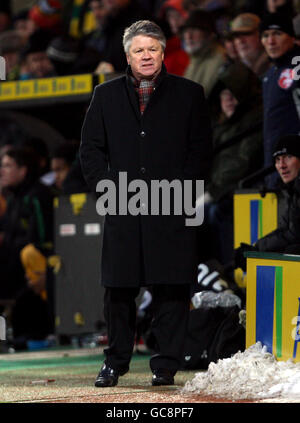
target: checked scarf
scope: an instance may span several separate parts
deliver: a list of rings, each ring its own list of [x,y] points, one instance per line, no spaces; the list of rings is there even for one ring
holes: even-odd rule
[[[156,86],[156,81],[154,80],[141,80],[140,83],[134,78],[132,76],[132,79],[134,86],[139,98],[139,101],[140,111],[142,115]]]

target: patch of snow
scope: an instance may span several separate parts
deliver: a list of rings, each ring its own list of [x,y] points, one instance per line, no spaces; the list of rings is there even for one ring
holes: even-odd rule
[[[186,383],[181,392],[185,394],[201,394],[233,399],[257,399],[277,397],[287,397],[300,398],[300,363],[295,363],[291,360],[285,361],[277,361],[275,356],[268,352],[265,346],[259,342],[242,352],[238,352],[230,358],[218,360],[218,363],[211,362],[207,371],[196,373],[194,378]]]

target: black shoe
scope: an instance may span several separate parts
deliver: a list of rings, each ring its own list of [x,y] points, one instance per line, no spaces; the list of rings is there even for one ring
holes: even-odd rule
[[[161,369],[153,371],[152,384],[152,386],[169,385],[174,385],[174,377],[172,373],[169,370],[165,369]]]
[[[95,384],[96,387],[109,387],[116,386],[118,382],[119,373],[104,363],[96,379]]]

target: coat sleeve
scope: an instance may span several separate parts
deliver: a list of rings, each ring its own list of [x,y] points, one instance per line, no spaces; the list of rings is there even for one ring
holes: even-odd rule
[[[108,169],[108,152],[104,121],[100,103],[100,88],[99,86],[95,88],[92,99],[87,111],[82,128],[80,149],[79,152],[80,161],[83,175],[90,190],[95,193],[98,182],[103,179]]]
[[[212,160],[212,134],[210,118],[208,105],[205,98],[203,88],[199,85],[194,91],[191,115],[190,118],[190,130],[184,172],[185,176],[194,179],[201,179],[206,181],[210,168]]]

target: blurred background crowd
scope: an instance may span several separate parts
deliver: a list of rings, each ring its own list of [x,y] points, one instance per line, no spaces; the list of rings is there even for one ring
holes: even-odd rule
[[[168,39],[165,62],[169,72],[193,78],[201,78],[206,83],[208,96],[214,83],[213,79],[196,69],[197,65],[191,58],[205,38],[207,46],[208,39],[214,42],[215,60],[210,66],[217,66],[227,59],[235,60],[239,58],[261,76],[268,66],[266,55],[255,30],[266,12],[274,12],[278,6],[285,6],[294,18],[296,38],[300,35],[300,22],[297,16],[300,8],[298,1],[267,0],[263,1],[249,0],[231,1],[227,0],[63,0],[19,1],[3,0],[0,6],[0,55],[6,59],[8,80],[21,80],[32,78],[90,72],[123,72],[126,67],[126,60],[122,49],[121,38],[125,28],[136,20],[149,18],[161,25]],[[240,29],[244,32],[252,33],[251,41],[246,42],[251,46],[252,52],[248,51],[250,47],[246,48],[242,37],[233,37],[232,33],[238,33]],[[235,18],[244,13],[252,13],[247,17]],[[199,34],[195,29],[202,30],[202,40]],[[197,8],[204,13],[193,13]]]
[[[201,84],[204,88],[210,109],[213,128],[214,157],[211,172],[206,182],[205,203],[205,223],[201,228],[199,236],[199,260],[215,259],[224,267],[233,260],[233,193],[241,182],[257,172],[274,167],[273,151],[275,143],[281,136],[300,133],[300,99],[299,82],[291,72],[300,61],[300,0],[136,0],[0,0],[0,56],[5,57],[7,81],[15,81],[89,73],[94,74],[121,74],[126,71],[127,63],[122,44],[122,36],[126,27],[139,19],[151,19],[160,25],[167,38],[165,64],[168,72],[185,77]],[[82,176],[78,156],[80,132],[75,128],[83,123],[84,113],[77,120],[70,111],[69,119],[74,121],[73,133],[67,135],[57,148],[52,148],[41,137],[25,135],[14,122],[0,115],[0,156],[1,160],[0,197],[0,314],[7,312],[7,304],[14,304],[10,309],[15,348],[24,348],[28,339],[44,339],[54,332],[54,304],[51,275],[49,276],[49,258],[56,254],[53,245],[53,196],[88,191]],[[279,187],[279,173],[270,172],[266,186],[271,190]],[[52,120],[60,120],[58,110]],[[292,65],[292,59],[299,56],[299,61]],[[67,124],[65,116],[60,126]]]

